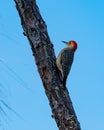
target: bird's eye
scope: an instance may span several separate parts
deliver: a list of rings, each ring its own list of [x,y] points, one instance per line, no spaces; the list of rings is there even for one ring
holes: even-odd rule
[[[71,42],[68,42],[69,45],[71,45]]]

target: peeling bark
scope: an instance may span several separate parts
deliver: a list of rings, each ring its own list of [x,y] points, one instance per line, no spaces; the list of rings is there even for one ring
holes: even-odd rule
[[[47,27],[45,23],[40,14],[38,6],[36,5],[36,1],[34,0],[14,0],[16,4],[16,7],[18,11],[21,21],[21,22],[24,32],[23,34],[28,38],[32,51],[35,61],[37,65],[38,70],[43,83],[44,88],[50,104],[52,111],[52,118],[54,118],[56,122],[59,129],[60,130],[81,130],[80,125],[77,118],[71,101],[67,88],[64,86],[63,85],[60,71],[57,69],[56,62],[56,58],[54,52],[53,45],[51,42],[47,32]]]

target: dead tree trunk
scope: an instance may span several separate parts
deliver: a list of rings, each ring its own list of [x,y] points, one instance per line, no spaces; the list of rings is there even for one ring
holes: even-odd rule
[[[32,51],[34,57],[38,68],[39,73],[43,83],[45,91],[49,101],[52,111],[53,114],[52,117],[55,118],[59,130],[81,130],[80,125],[77,119],[71,100],[67,90],[62,84],[61,75],[57,68],[56,63],[56,58],[54,52],[53,45],[51,42],[47,32],[47,27],[40,14],[39,9],[36,4],[36,0],[14,0],[16,4],[17,10],[18,10],[21,21],[22,26],[24,31],[24,35],[26,35],[29,41]]]

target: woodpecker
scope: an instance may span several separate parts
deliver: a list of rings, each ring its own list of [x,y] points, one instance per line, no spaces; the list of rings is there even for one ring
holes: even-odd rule
[[[56,64],[62,75],[63,85],[64,86],[66,87],[66,81],[71,68],[73,62],[74,56],[74,52],[75,52],[77,48],[77,44],[76,41],[72,40],[68,42],[63,41],[61,41],[67,45],[67,47],[63,49],[62,49],[58,56],[56,60]]]

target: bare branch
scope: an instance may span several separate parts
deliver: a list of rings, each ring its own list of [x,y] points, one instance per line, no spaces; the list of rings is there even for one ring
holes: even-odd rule
[[[36,4],[36,1],[34,0],[14,0],[16,4],[17,10],[18,10],[21,21],[22,26],[24,30],[24,35],[26,35],[29,41],[30,45],[32,49],[33,55],[35,59],[38,69],[39,73],[43,83],[46,94],[49,100],[50,105],[53,113],[52,117],[55,118],[59,130],[81,130],[80,127],[79,123],[76,116],[72,103],[67,90],[68,89],[63,86],[61,75],[60,72],[57,68],[56,63],[56,58],[54,52],[53,45],[51,42],[47,32],[47,27],[45,23],[40,14],[39,9]]]

